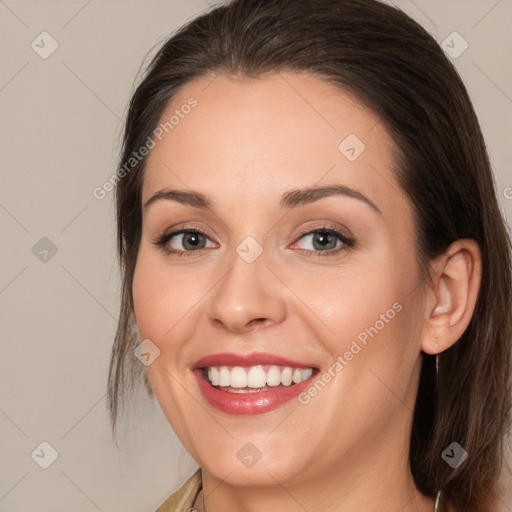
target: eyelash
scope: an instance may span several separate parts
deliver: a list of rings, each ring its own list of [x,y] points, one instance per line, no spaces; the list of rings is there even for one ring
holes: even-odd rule
[[[331,234],[335,236],[341,241],[343,245],[337,248],[324,251],[306,250],[298,250],[308,257],[318,257],[331,256],[354,247],[355,243],[354,239],[339,231],[331,227],[327,226],[321,225],[300,232],[297,241],[307,235],[318,233],[327,234]],[[162,249],[169,255],[175,255],[179,257],[193,257],[195,253],[201,253],[205,248],[190,251],[169,249],[166,244],[175,236],[181,234],[199,234],[209,238],[207,234],[198,229],[181,229],[167,233],[163,233],[157,236],[153,243]]]

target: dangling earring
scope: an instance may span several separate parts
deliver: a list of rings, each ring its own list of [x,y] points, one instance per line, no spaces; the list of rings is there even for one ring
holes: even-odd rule
[[[436,496],[435,504],[435,508],[434,512],[438,512],[439,508],[440,501],[441,497],[441,490],[439,490]]]
[[[436,353],[436,379],[437,381],[437,377],[439,368],[439,352]],[[436,340],[436,344],[435,346],[437,352],[439,349],[439,345],[438,340],[439,340],[439,336],[440,335],[436,334],[434,336]]]
[[[435,507],[434,512],[438,512],[439,510],[440,501],[442,493],[440,489],[437,493],[435,501]],[[438,381],[439,363],[439,352],[437,352],[436,355],[436,388],[437,386]],[[434,336],[436,340],[436,350],[438,351],[439,347],[438,338],[439,340],[439,336],[438,334]]]

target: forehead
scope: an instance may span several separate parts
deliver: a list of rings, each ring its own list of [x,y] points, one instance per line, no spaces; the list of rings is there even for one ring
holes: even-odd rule
[[[149,154],[144,178],[143,201],[156,191],[164,187],[201,189],[213,197],[234,194],[254,198],[259,192],[268,199],[278,191],[301,186],[337,182],[364,190],[368,196],[383,196],[383,185],[400,194],[392,171],[394,143],[378,117],[348,92],[311,75],[288,72],[283,72],[258,78],[236,77],[223,75],[203,77],[185,85],[172,100],[160,118],[159,137],[153,137],[156,144]]]

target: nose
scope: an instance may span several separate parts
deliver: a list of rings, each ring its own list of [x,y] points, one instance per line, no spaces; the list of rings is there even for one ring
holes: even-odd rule
[[[264,253],[251,263],[248,263],[235,250],[230,258],[227,271],[208,296],[207,314],[211,322],[217,327],[235,333],[241,333],[282,323],[286,315],[285,299],[283,285],[267,267]]]

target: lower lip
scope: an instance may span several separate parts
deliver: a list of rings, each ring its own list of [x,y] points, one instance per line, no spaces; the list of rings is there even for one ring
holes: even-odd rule
[[[196,369],[194,374],[198,382],[199,387],[205,399],[214,407],[225,413],[236,415],[254,415],[269,412],[277,408],[296,397],[306,388],[311,384],[311,380],[316,376],[316,372],[308,379],[300,383],[287,386],[279,386],[271,390],[248,393],[232,393],[220,390],[210,384],[204,375],[202,370]]]

